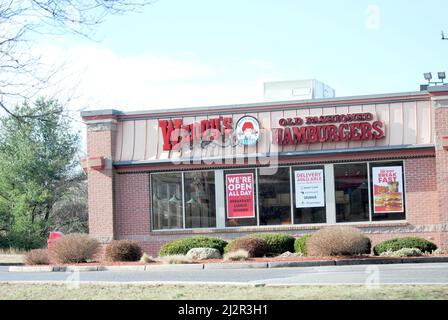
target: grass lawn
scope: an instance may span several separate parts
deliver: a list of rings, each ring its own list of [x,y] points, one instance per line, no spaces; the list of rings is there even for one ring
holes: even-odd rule
[[[313,286],[266,287],[228,286],[205,285],[201,286],[177,285],[146,285],[142,284],[104,285],[81,284],[80,288],[72,288],[62,284],[16,284],[0,283],[0,299],[121,299],[212,299],[223,300],[268,299],[284,300],[303,299],[317,300],[324,299],[422,299],[448,299],[448,285],[382,285],[378,288],[370,288],[360,285]]]

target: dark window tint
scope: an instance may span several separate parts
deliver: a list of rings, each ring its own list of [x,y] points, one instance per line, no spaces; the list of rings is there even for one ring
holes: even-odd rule
[[[186,172],[184,175],[185,198],[186,228],[211,228],[216,226],[215,190],[214,177],[214,171],[199,171],[197,172]]]
[[[276,168],[278,169],[271,172],[267,170],[258,170],[259,203],[260,225],[282,225],[291,224],[291,204],[290,181],[290,168]]]
[[[367,165],[365,162],[360,164],[342,164],[334,165],[335,187],[336,213],[336,222],[352,222],[369,221],[369,199],[368,188]]]
[[[153,221],[153,229],[157,230],[164,229],[179,229],[183,228],[182,188],[182,177],[181,173],[166,173],[162,174],[155,174],[151,175],[152,185],[152,199]]]

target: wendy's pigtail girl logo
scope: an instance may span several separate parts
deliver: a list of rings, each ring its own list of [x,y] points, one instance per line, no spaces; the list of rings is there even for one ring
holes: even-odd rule
[[[251,116],[244,116],[239,119],[236,125],[235,129],[237,137],[239,143],[243,145],[253,145],[257,143],[259,136],[260,132],[260,128],[259,123],[257,119]]]

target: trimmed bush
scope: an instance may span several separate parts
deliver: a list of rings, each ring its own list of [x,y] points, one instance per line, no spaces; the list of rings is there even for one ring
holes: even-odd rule
[[[307,244],[308,238],[309,240],[312,235],[313,234],[307,234],[295,239],[294,246],[294,252],[299,253],[305,256],[307,255]]]
[[[379,255],[384,252],[389,251],[397,251],[404,248],[415,248],[419,249],[423,252],[431,253],[437,249],[437,246],[433,243],[425,239],[417,237],[404,237],[400,238],[395,238],[384,241],[376,245],[373,250],[375,255]]]
[[[248,251],[249,257],[262,257],[269,253],[269,246],[266,240],[261,238],[257,238],[252,236],[247,236],[232,240],[228,245],[226,252],[234,252],[241,249]]]
[[[295,238],[289,234],[281,233],[259,233],[250,235],[250,237],[260,238],[266,240],[268,247],[268,253],[272,255],[279,255],[285,252],[290,252],[294,251],[294,244]]]
[[[141,248],[136,242],[127,240],[113,240],[106,248],[105,254],[106,260],[111,261],[139,261],[143,253]]]
[[[100,246],[99,242],[85,234],[73,233],[75,234],[69,234],[55,240],[49,252],[50,260],[60,263],[79,263],[86,262],[92,259],[97,252]]]
[[[307,253],[311,256],[347,256],[363,254],[370,254],[371,248],[371,242],[369,238],[365,237],[359,229],[346,226],[336,226],[332,227],[327,227],[320,230],[315,233],[306,241]]]
[[[163,245],[159,253],[160,256],[176,255],[180,254],[182,255],[186,255],[190,249],[197,248],[211,248],[219,250],[221,254],[224,252],[224,249],[227,244],[227,242],[221,239],[212,237],[200,236],[192,236],[194,237],[189,237],[175,240]]]
[[[233,252],[229,252],[224,255],[224,260],[227,261],[243,261],[248,259],[249,258],[249,254],[246,250],[240,249],[238,250]]]
[[[24,261],[26,265],[46,265],[50,264],[50,261],[47,249],[35,249],[26,253],[24,257]]]

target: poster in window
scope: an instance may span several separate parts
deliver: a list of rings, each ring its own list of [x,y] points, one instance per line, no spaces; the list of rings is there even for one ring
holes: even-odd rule
[[[324,173],[322,169],[317,169],[313,170],[297,170],[294,172],[295,180],[296,208],[310,208],[325,207],[324,182]]]
[[[254,193],[254,173],[245,173],[243,174],[226,174],[226,190],[227,212],[227,218],[231,219],[240,218],[255,218]]]
[[[374,213],[400,213],[404,212],[403,195],[402,166],[391,166],[389,167],[372,167],[372,176],[374,204]]]

